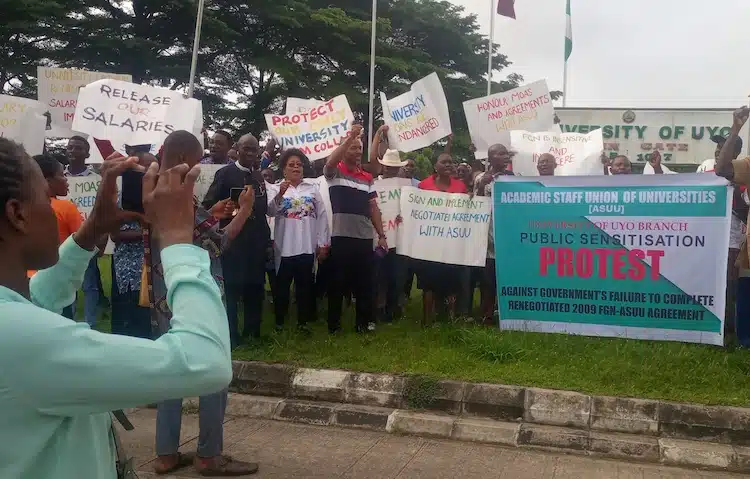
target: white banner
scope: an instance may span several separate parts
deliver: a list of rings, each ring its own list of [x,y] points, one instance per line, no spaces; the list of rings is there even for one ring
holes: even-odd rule
[[[398,247],[398,231],[400,228],[400,222],[396,219],[400,214],[400,208],[401,188],[405,186],[411,186],[411,179],[405,178],[388,178],[386,179],[379,179],[374,182],[374,186],[378,197],[378,205],[381,212],[383,228],[389,248]],[[375,236],[375,245],[377,245],[377,233]]]
[[[89,174],[91,175],[77,177],[73,176],[67,177],[69,189],[68,196],[60,199],[68,199],[74,203],[84,220],[88,217],[93,208],[101,180],[101,176],[97,174]],[[112,254],[114,250],[114,244],[110,238],[104,252],[106,254]],[[118,190],[121,189],[121,178],[117,178],[117,184]]]
[[[227,165],[200,164],[200,174],[194,186],[194,195],[199,202],[202,202],[210,187],[213,182],[216,172]]]
[[[351,129],[354,121],[354,117],[345,95],[340,95],[332,99],[319,103],[308,111],[281,115],[266,114],[265,117],[268,129],[282,149],[297,148],[303,151],[310,161],[327,157],[341,142]]]
[[[296,113],[300,113],[309,112],[313,108],[317,106],[325,100],[313,99],[307,99],[291,97],[288,97],[286,101],[286,106],[285,115],[291,115]]]
[[[0,137],[5,137],[22,144],[29,155],[39,155],[43,153],[45,135],[46,117],[42,115],[43,111],[41,104],[35,100],[5,95],[0,95]]]
[[[426,147],[451,134],[450,117],[446,98],[440,80],[435,72],[412,84],[410,90],[390,100],[381,92],[380,96],[384,120],[389,127],[388,134],[389,147],[404,152],[409,152]]]
[[[512,161],[514,174],[518,176],[539,176],[537,165],[538,158],[543,154],[548,153],[555,157],[557,165],[554,176],[578,176],[603,175],[601,156],[603,146],[601,130],[595,130],[588,134],[570,133],[533,133],[526,131],[511,131],[511,137],[510,146],[516,153]]]
[[[93,82],[104,79],[113,79],[128,82],[132,81],[131,75],[100,72],[66,68],[51,68],[39,66],[37,70],[38,90],[38,99],[44,106],[45,110],[51,114],[52,124],[57,128],[59,136],[69,136],[73,134],[71,130],[79,92],[80,88]],[[66,129],[70,134],[62,134]]]
[[[511,130],[524,130],[532,132],[549,131],[554,131],[554,110],[551,97],[545,79],[508,91],[480,98],[465,101],[463,105],[472,141],[476,148],[475,157],[479,159],[487,158],[487,149],[494,144],[502,144],[508,146]]]
[[[473,266],[484,266],[486,261],[488,234],[490,223],[490,197],[470,197],[465,194],[454,194],[421,190],[410,186],[401,188],[401,215],[404,221],[398,232],[398,253],[412,258],[450,264]]]
[[[72,129],[88,134],[98,139],[107,139],[114,143],[119,141],[130,145],[151,144],[162,144],[168,134],[179,129],[194,132],[197,121],[195,117],[199,111],[200,100],[184,98],[181,93],[167,89],[135,84],[116,80],[101,80],[80,88]]]

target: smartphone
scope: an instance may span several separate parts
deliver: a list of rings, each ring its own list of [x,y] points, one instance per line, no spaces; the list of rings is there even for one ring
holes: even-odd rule
[[[122,175],[122,185],[121,204],[123,210],[144,213],[143,202],[142,204],[143,187],[142,189],[144,173],[132,170],[127,170]]]
[[[239,199],[240,195],[244,189],[245,188],[231,188],[230,191],[230,198],[232,202],[237,203],[239,202]]]

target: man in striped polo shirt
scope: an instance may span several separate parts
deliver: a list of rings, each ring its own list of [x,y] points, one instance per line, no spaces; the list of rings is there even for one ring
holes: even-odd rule
[[[340,329],[343,296],[345,291],[352,290],[356,299],[356,331],[362,333],[374,329],[374,279],[373,226],[378,235],[378,246],[387,252],[388,247],[383,229],[381,213],[377,204],[377,195],[374,188],[372,175],[364,171],[360,165],[363,148],[361,139],[362,125],[354,125],[351,132],[342,143],[329,157],[324,168],[324,174],[329,184],[329,192],[333,216],[330,262],[332,262],[328,296],[328,324],[329,332],[334,333]]]

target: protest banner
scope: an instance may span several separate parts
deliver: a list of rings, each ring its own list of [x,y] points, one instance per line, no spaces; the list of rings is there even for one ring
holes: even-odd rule
[[[314,99],[307,99],[291,97],[288,97],[286,101],[286,106],[285,115],[291,115],[296,113],[300,113],[309,112],[313,108],[319,105],[324,100]]]
[[[128,82],[132,81],[131,75],[100,72],[68,68],[54,68],[37,66],[38,92],[37,96],[39,101],[50,114],[52,123],[57,131],[53,136],[70,136],[74,133],[71,131],[80,88],[96,81],[104,79],[113,79]]]
[[[22,144],[30,156],[43,154],[46,122],[46,117],[42,116],[43,110],[41,104],[35,100],[5,95],[0,95],[0,137],[8,138]]]
[[[539,81],[508,91],[470,100],[464,102],[463,106],[472,141],[476,148],[475,157],[479,159],[487,158],[487,151],[490,146],[498,143],[507,146],[510,141],[510,130],[524,130],[532,132],[549,131],[555,131],[554,118],[554,110],[551,97],[545,79]]]
[[[83,220],[87,219],[93,208],[101,180],[101,176],[97,174],[91,174],[86,176],[68,176],[67,178],[69,191],[68,196],[60,199],[66,199],[72,201],[76,206],[81,215]],[[114,244],[110,238],[104,252],[106,254],[112,254],[114,250]],[[117,178],[117,188],[121,189],[121,178]]]
[[[400,222],[396,219],[400,214],[400,209],[401,187],[413,185],[411,179],[405,178],[389,178],[375,180],[374,185],[378,198],[378,205],[381,213],[383,229],[389,248],[398,247],[398,231],[400,227]],[[377,234],[374,234],[375,246],[377,246]]]
[[[198,202],[202,202],[210,187],[213,182],[216,172],[227,165],[201,164],[200,167],[200,174],[194,186],[194,196]]]
[[[423,148],[451,134],[450,117],[446,98],[440,80],[435,72],[411,84],[410,90],[390,100],[381,91],[380,96],[385,124],[389,126],[388,135],[389,147],[404,152],[408,152]]]
[[[658,340],[681,341],[723,345],[726,275],[732,190],[724,179],[711,175],[637,175],[578,177],[501,177],[493,186],[495,247],[497,252],[496,267],[501,328],[507,329]]]
[[[449,264],[473,266],[484,266],[486,261],[488,234],[490,223],[490,197],[470,197],[465,194],[455,194],[422,190],[410,186],[402,187],[400,200],[402,223],[398,231],[398,253],[412,258]]]
[[[601,159],[601,155],[603,147],[601,130],[595,130],[588,134],[543,132],[535,133],[513,130],[511,134],[510,147],[516,153],[512,160],[514,174],[518,176],[538,176],[537,163],[539,157],[546,153],[552,154],[556,160],[555,176],[572,176],[603,175],[603,169]]]
[[[130,145],[149,144],[162,144],[168,134],[177,130],[186,130],[194,133],[199,100],[183,97],[182,93],[166,89],[130,83],[117,80],[100,80],[81,88],[72,125],[73,130],[89,134],[95,138],[109,140],[113,143],[122,142]]]
[[[351,129],[354,121],[354,117],[345,95],[340,95],[332,99],[319,103],[308,111],[282,115],[265,114],[265,118],[269,132],[275,138],[282,149],[297,148],[303,151],[311,161],[326,157],[338,146]]]

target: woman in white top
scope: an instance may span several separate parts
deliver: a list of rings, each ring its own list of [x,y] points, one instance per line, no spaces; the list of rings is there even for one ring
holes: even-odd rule
[[[274,255],[276,270],[275,296],[274,300],[277,328],[282,328],[288,311],[291,282],[295,282],[295,292],[298,314],[298,326],[304,330],[312,315],[315,258],[321,261],[327,256],[330,243],[330,232],[326,210],[317,184],[303,178],[303,171],[310,161],[300,149],[288,149],[283,152],[279,161],[281,171],[284,179],[281,183],[268,186],[268,215],[274,218]]]

